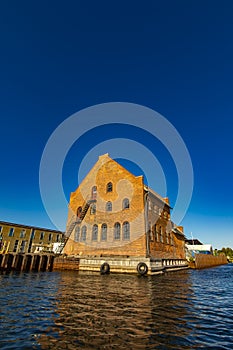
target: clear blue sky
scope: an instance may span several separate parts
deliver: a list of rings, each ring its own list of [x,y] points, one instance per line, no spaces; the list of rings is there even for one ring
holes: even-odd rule
[[[186,236],[190,238],[190,232],[204,243],[212,243],[214,247],[233,246],[233,166],[232,162],[233,142],[233,4],[232,0],[216,1],[183,0],[169,1],[120,1],[116,2],[42,1],[38,2],[13,0],[0,3],[0,97],[1,139],[0,204],[2,220],[48,227],[53,227],[44,209],[40,196],[38,175],[41,155],[50,135],[62,121],[74,113],[88,106],[106,102],[119,101],[136,103],[152,108],[167,118],[176,128],[185,142],[191,155],[194,171],[194,191],[189,210],[183,222]],[[64,166],[64,187],[67,197],[77,187],[76,170],[73,165],[81,160],[93,145],[93,140],[100,142],[112,137],[125,137],[126,129],[109,127],[108,130],[94,130],[91,136],[80,140],[81,154],[76,152],[74,146],[68,156]],[[166,173],[169,169],[163,148],[144,142],[145,146],[150,148],[155,153]],[[172,188],[172,179],[167,192],[173,205],[177,189]],[[135,140],[143,143],[144,137],[135,134]],[[64,212],[64,227],[66,217]]]

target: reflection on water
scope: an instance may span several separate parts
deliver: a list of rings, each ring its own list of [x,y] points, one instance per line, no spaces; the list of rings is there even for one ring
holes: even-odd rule
[[[1,334],[0,343],[0,349],[76,349],[81,348],[92,349],[200,349],[232,349],[233,325],[232,317],[233,307],[233,298],[231,290],[233,286],[233,265],[229,265],[198,271],[182,271],[159,276],[145,277],[133,275],[119,275],[115,274],[105,275],[70,272],[37,273],[1,275],[0,308],[0,330]]]

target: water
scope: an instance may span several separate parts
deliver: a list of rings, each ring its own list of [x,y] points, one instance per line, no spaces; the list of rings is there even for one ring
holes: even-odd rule
[[[87,274],[74,272],[53,272],[0,275],[0,349],[156,349],[233,349],[233,264],[197,271],[189,270],[171,273],[159,276],[145,277],[118,274],[102,275],[91,273]]]

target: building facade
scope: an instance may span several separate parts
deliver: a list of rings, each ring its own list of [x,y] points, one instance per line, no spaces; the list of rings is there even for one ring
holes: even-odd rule
[[[33,253],[41,251],[52,252],[53,250],[53,245],[62,241],[64,233],[60,231],[19,224],[8,222],[0,221],[0,254],[15,253]]]
[[[185,259],[185,239],[183,228],[177,226],[171,221],[170,214],[171,209],[168,198],[163,198],[144,184],[143,176],[135,176],[115,161],[106,154],[99,157],[97,162],[84,179],[78,188],[71,194],[70,199],[66,233],[67,237],[67,242],[64,249],[64,254],[85,257],[141,257],[153,259]]]

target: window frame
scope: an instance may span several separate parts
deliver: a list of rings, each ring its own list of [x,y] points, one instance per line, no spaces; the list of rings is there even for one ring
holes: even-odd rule
[[[74,234],[74,240],[75,242],[79,242],[81,237],[81,230],[80,226],[76,226]]]
[[[85,242],[87,237],[87,226],[85,225],[81,227],[81,236],[80,241]]]
[[[106,202],[106,212],[112,212],[112,203],[113,202],[110,201]]]
[[[26,229],[22,229],[20,232],[19,238],[25,238],[26,234]]]
[[[11,226],[8,234],[8,237],[14,237],[14,234],[15,228],[12,227]]]
[[[98,226],[99,225],[95,224],[92,226],[92,241],[93,241],[97,242],[98,240]]]
[[[125,209],[130,209],[130,203],[128,198],[124,198],[122,202],[122,207],[123,211]]]
[[[96,185],[92,187],[91,192],[91,196],[92,200],[96,200],[97,194],[97,186]]]
[[[121,224],[118,222],[117,221],[114,225],[114,240],[120,240],[121,238]]]
[[[123,234],[123,240],[130,240],[130,223],[128,221],[124,221],[126,222],[123,222],[122,228]],[[127,227],[127,231],[126,229]]]
[[[112,182],[108,182],[106,186],[106,192],[109,193],[109,192],[113,192],[113,186]]]
[[[106,223],[103,223],[101,226],[101,241],[107,241],[107,228],[108,228]],[[105,237],[104,235],[105,233]]]
[[[45,236],[45,232],[43,231],[41,231],[40,234],[40,238],[38,239],[43,240]]]
[[[90,207],[90,215],[96,215],[96,204],[94,203],[92,203]]]

